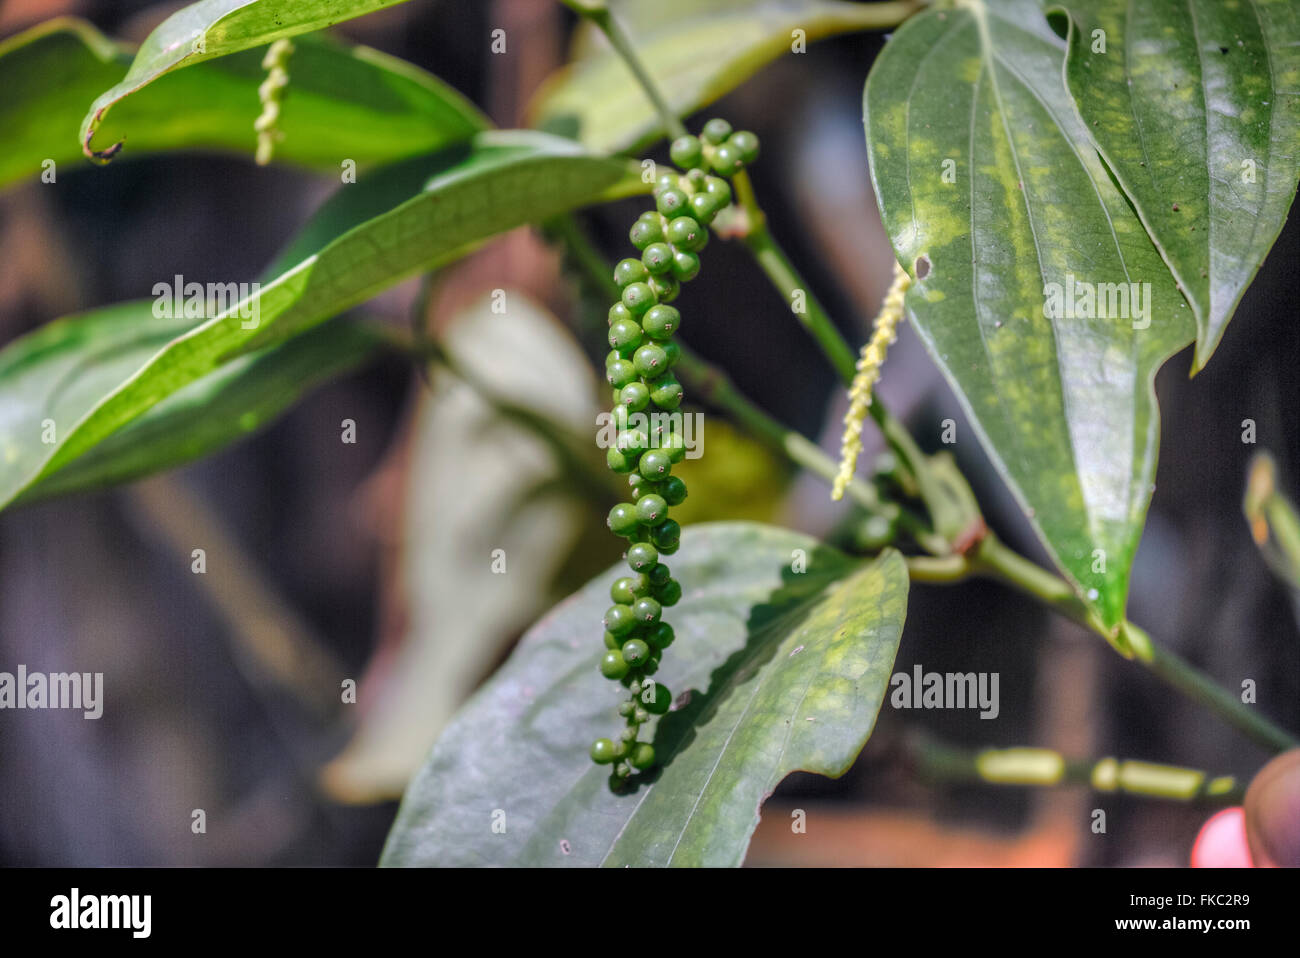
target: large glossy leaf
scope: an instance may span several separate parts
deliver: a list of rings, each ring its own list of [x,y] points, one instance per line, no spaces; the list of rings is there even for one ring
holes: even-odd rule
[[[1300,175],[1300,5],[1291,0],[1168,0],[1062,0],[1070,18],[1067,82],[1095,143],[1135,207],[1196,313],[1198,332],[1194,369],[1202,367],[1217,345],[1236,306],[1284,224]]]
[[[869,76],[863,104],[872,175],[885,223],[898,257],[917,277],[906,303],[921,337],[960,397],[988,450],[1054,558],[1101,620],[1113,629],[1123,617],[1132,560],[1150,497],[1158,444],[1158,417],[1152,381],[1159,364],[1194,338],[1193,316],[1145,231],[1092,147],[1062,81],[1064,47],[1033,0],[1003,0],[922,14],[905,24],[886,45]],[[1106,308],[1088,310],[1083,299],[1066,299],[1067,287],[1080,296],[1090,288],[1100,293]],[[1132,282],[1142,299],[1111,299],[1110,292],[1128,292]]]
[[[338,171],[346,158],[363,167],[429,152],[466,139],[489,124],[467,100],[433,76],[405,62],[365,47],[349,47],[319,35],[300,38],[292,62],[292,98],[286,101],[278,125],[284,136],[276,148],[275,161]],[[0,185],[41,174],[44,161],[84,163],[76,132],[88,101],[123,74],[131,56],[84,21],[59,18],[0,43],[0,128],[6,133],[6,149],[0,153]],[[122,103],[100,131],[109,143],[129,138],[129,157],[163,150],[206,149],[252,154],[257,141],[252,124],[260,109],[257,88],[264,78],[260,51],[248,51],[168,75]]]
[[[112,154],[113,147],[93,147],[92,141],[107,112],[118,102],[172,71],[270,43],[276,39],[310,32],[396,4],[405,0],[202,0],[184,7],[165,20],[143,42],[124,78],[96,98],[81,123],[79,141],[87,155],[103,158]]]
[[[171,341],[144,337],[133,348],[102,357],[71,357],[68,370],[45,370],[32,360],[29,345],[0,352],[0,505],[6,504],[32,482],[68,464],[172,394],[238,356],[292,336],[414,274],[455,258],[467,247],[499,232],[605,198],[646,189],[636,171],[624,162],[591,156],[575,143],[524,130],[482,133],[471,143],[434,157],[409,161],[341,189],[343,212],[331,208],[325,219],[340,232],[308,230],[316,245],[296,248],[295,261],[236,304]],[[407,186],[404,203],[387,204],[395,185]],[[42,423],[54,422],[53,442]]]
[[[27,489],[19,501],[26,502],[125,482],[210,455],[266,427],[314,387],[369,362],[381,349],[382,339],[362,327],[335,321],[278,346],[236,359],[178,391],[80,457]],[[21,381],[61,379],[67,386],[87,375],[92,389],[107,390],[115,387],[123,370],[141,362],[177,332],[173,322],[153,318],[151,301],[103,309],[50,325],[37,334],[38,342],[25,343],[9,357],[17,356],[24,345],[30,363]],[[25,417],[55,415],[64,401],[78,402],[77,394],[57,388],[23,394],[11,411]]]
[[[656,677],[680,698],[652,732],[660,768],[628,795],[610,793],[607,768],[593,766],[586,752],[591,741],[615,731],[617,688],[599,675],[601,620],[618,567],[597,578],[535,625],[506,664],[450,725],[406,795],[383,856],[386,865],[674,865],[733,866],[741,863],[765,799],[785,776],[798,768],[836,777],[848,769],[872,731],[891,673],[905,612],[908,583],[905,563],[893,552],[862,566],[800,534],[748,522],[688,526],[671,564],[685,595],[666,615],[678,634]],[[794,572],[800,555],[807,555],[806,571]],[[492,825],[504,815],[504,831]]]
[[[764,65],[791,51],[796,29],[807,42],[836,34],[888,26],[899,22],[917,6],[908,2],[852,3],[835,0],[704,0],[695,3],[645,4],[614,3],[614,15],[625,20],[635,47],[674,111],[683,115],[709,104],[742,83]],[[657,114],[622,59],[605,46],[562,71],[548,81],[531,108],[533,124],[554,133],[577,138],[594,150],[610,152],[629,150],[663,133]]]

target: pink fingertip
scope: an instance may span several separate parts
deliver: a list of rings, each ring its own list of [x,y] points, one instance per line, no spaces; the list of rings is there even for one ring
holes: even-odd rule
[[[1225,809],[1217,813],[1207,820],[1198,834],[1191,853],[1191,866],[1199,868],[1209,867],[1218,868],[1248,868],[1253,866],[1247,842],[1244,809],[1238,806]]]

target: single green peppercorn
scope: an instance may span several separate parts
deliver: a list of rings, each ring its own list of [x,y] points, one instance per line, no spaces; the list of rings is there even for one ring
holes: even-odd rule
[[[622,302],[634,317],[639,317],[656,303],[655,295],[650,286],[643,282],[633,282],[624,288],[622,294]]]
[[[635,708],[631,717],[631,720],[638,725],[646,723],[649,719],[651,714],[648,710],[638,707]]]
[[[627,561],[630,568],[637,573],[653,568],[658,561],[658,553],[655,547],[647,542],[633,544],[627,551]]]
[[[659,174],[656,179],[656,183],[652,192],[656,198],[664,192],[670,189],[679,188],[680,178],[678,173],[670,170]]]
[[[681,320],[680,312],[676,308],[666,305],[657,305],[648,310],[643,319],[642,329],[644,334],[655,340],[663,341],[671,338],[679,328]]]
[[[743,162],[747,166],[751,165],[757,160],[759,153],[759,140],[755,133],[743,130],[732,133],[727,142],[732,147],[738,150]]]
[[[666,243],[658,242],[646,247],[642,255],[642,262],[650,273],[654,275],[661,275],[672,270],[673,261],[673,251],[671,246]]]
[[[612,305],[607,314],[607,325],[611,326],[620,321],[636,321],[629,310],[620,302]]]
[[[607,738],[602,738],[595,741],[592,745],[590,750],[591,758],[598,764],[609,764],[615,761],[613,741]]]
[[[655,751],[652,745],[645,743],[639,743],[635,747],[629,760],[632,767],[638,770],[644,770],[652,766],[655,761]]]
[[[636,468],[640,456],[639,452],[633,454],[611,446],[606,453],[606,459],[608,468],[617,474],[630,473]]]
[[[606,630],[603,636],[605,645],[607,649],[612,649],[616,650],[621,648],[622,640]]]
[[[675,638],[675,633],[671,625],[662,621],[646,634],[645,639],[654,649],[661,651],[671,645]]]
[[[675,250],[673,254],[672,273],[680,282],[688,282],[697,276],[701,267],[700,258],[688,250]]]
[[[662,605],[656,598],[644,597],[636,600],[632,607],[633,615],[641,625],[653,625],[658,622],[662,614]]]
[[[656,681],[651,687],[644,689],[637,699],[639,706],[651,714],[658,715],[665,714],[670,708],[672,704],[672,694],[666,686]]]
[[[614,680],[622,679],[628,672],[630,668],[619,650],[610,650],[603,656],[600,665],[600,672],[607,678]]]
[[[635,507],[637,519],[647,525],[654,525],[666,515],[668,507],[666,502],[661,496],[654,494],[648,494],[638,499]]]
[[[638,467],[643,475],[659,478],[667,478],[671,472],[672,463],[667,453],[657,449],[652,449],[644,453],[641,457]]]
[[[628,576],[614,579],[614,585],[610,585],[610,599],[618,606],[628,606],[637,600],[637,595],[632,590],[632,577]]]
[[[721,175],[727,177],[733,176],[745,166],[740,150],[729,143],[725,143],[716,147],[711,158],[711,164],[714,170]]]
[[[629,503],[620,503],[611,508],[607,518],[607,525],[616,535],[626,536],[637,530],[640,522],[636,506]]]
[[[710,224],[722,208],[716,196],[704,191],[692,195],[689,202],[690,214],[704,225]]]
[[[630,765],[625,762],[619,762],[614,768],[612,778],[615,784],[621,786],[624,780],[630,777],[632,770]]]
[[[638,412],[646,408],[651,398],[650,390],[646,385],[640,382],[633,382],[622,388],[618,394],[618,402],[633,412]]]
[[[650,530],[650,541],[658,548],[665,544],[675,543],[680,540],[681,527],[675,520],[667,519]],[[610,629],[616,632],[618,630]]]
[[[667,582],[671,577],[670,569],[666,564],[659,563],[645,573],[648,580],[653,588],[658,588]]]
[[[675,540],[671,542],[666,542],[661,546],[659,548],[659,552],[664,555],[670,556],[676,553],[680,547],[680,540]]]
[[[649,389],[649,397],[659,408],[670,411],[676,409],[681,403],[683,396],[683,390],[681,385],[670,372],[665,373],[653,382]],[[665,355],[665,369],[667,364]]]
[[[679,215],[688,209],[689,201],[688,195],[681,189],[674,187],[663,191],[658,196],[656,201],[658,212],[669,219]]]
[[[631,229],[629,234],[631,241],[636,248],[643,250],[663,239],[663,226],[660,216],[653,212],[647,212],[638,219]]]
[[[676,248],[692,252],[697,252],[706,246],[708,239],[707,229],[691,216],[677,216],[669,222],[666,234],[670,243]],[[624,302],[627,303],[625,290]],[[629,304],[629,309],[634,308]]]
[[[606,610],[603,619],[604,628],[615,636],[625,636],[638,626],[638,621],[632,607],[625,605],[613,605]],[[641,601],[654,601],[652,600],[637,600]]]
[[[637,573],[632,576],[626,577],[630,585],[630,590],[635,599],[649,595],[656,587],[650,580],[649,576],[644,573]]]
[[[661,344],[666,356],[669,369],[677,363],[680,358],[682,353],[680,345],[673,341],[669,341]]]
[[[679,476],[671,476],[659,486],[660,493],[669,507],[678,505],[686,499],[688,494],[686,484]]]
[[[619,389],[636,380],[638,373],[632,361],[620,359],[607,365],[606,372],[607,381],[615,388]]]
[[[687,171],[685,175],[689,189],[688,192],[692,192],[704,189],[708,174],[703,168],[697,166]]]
[[[662,347],[654,344],[647,344],[639,347],[633,355],[633,364],[640,375],[649,379],[656,378],[668,369],[668,359]]]
[[[645,281],[649,274],[643,263],[639,259],[625,258],[616,265],[614,271],[614,279],[619,288],[624,288],[632,283]]]
[[[630,639],[623,644],[622,651],[622,658],[629,666],[636,666],[646,661],[650,654],[649,646],[641,639]]]
[[[704,125],[701,136],[704,141],[715,146],[724,142],[732,133],[732,125],[723,118],[712,118]]]
[[[659,602],[662,607],[670,607],[676,604],[680,599],[682,595],[682,590],[680,584],[677,580],[669,580],[654,593],[654,598]],[[636,608],[634,604],[634,612],[636,612]]]
[[[730,204],[732,199],[732,191],[729,183],[725,180],[718,177],[711,176],[706,179],[705,186],[706,191],[718,199],[720,209]]]
[[[608,341],[612,349],[624,357],[630,357],[641,344],[643,340],[643,328],[632,319],[615,321],[609,328]]]
[[[665,274],[651,277],[648,284],[654,293],[659,303],[669,303],[676,299],[680,292],[680,282],[670,274]]]
[[[697,137],[686,135],[675,139],[670,146],[670,157],[673,163],[684,170],[688,170],[698,167],[702,161],[703,155],[702,145]]]

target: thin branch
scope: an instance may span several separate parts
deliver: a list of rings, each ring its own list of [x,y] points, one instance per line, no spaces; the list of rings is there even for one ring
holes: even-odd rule
[[[1053,750],[1041,748],[1018,748],[966,750],[918,736],[909,740],[908,753],[924,776],[944,782],[978,782],[995,785],[1032,786],[1057,786],[1086,785],[1099,792],[1116,792],[1183,802],[1203,802],[1226,805],[1239,804],[1244,798],[1245,786],[1232,776],[1212,776],[1202,770],[1135,760],[1102,759],[1072,760]]]
[[[647,70],[636,51],[630,39],[610,10],[605,0],[561,0],[568,6],[603,32],[612,46],[632,72],[642,89],[657,111],[666,131],[672,139],[687,135],[687,131]]]

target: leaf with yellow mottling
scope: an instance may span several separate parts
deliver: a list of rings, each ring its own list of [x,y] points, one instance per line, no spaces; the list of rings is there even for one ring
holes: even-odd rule
[[[993,461],[1017,497],[1056,563],[1102,622],[1112,629],[1123,619],[1131,566],[1153,486],[1159,426],[1152,379],[1162,362],[1194,338],[1194,316],[1141,224],[1094,150],[1061,77],[1066,47],[1034,0],[1001,0],[927,12],[908,21],[883,48],[865,87],[864,112],[873,183],[896,254],[915,277],[906,305],[924,342],[961,400]],[[1089,289],[1095,294],[1091,309],[1082,296]]]
[[[1050,0],[1052,7],[1066,9],[1070,23],[1066,80],[1094,142],[1134,205],[1195,312],[1198,330],[1195,368],[1203,367],[1216,347],[1235,308],[1283,226],[1300,178],[1300,2],[1289,0]]]

